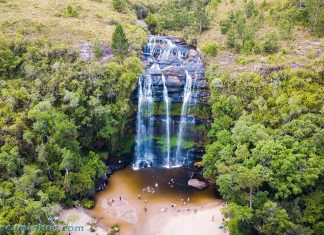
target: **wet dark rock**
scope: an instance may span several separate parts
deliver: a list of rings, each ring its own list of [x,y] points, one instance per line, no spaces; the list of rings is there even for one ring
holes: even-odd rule
[[[168,66],[163,69],[162,70],[163,74],[166,76],[170,76],[185,77],[186,75],[185,70],[183,68],[176,66]]]
[[[182,84],[183,86],[183,84],[180,79],[179,77],[175,76],[168,76],[166,82],[167,80],[167,86],[170,87],[180,87]]]
[[[206,80],[193,80],[193,87],[197,89],[208,89],[209,85],[208,87],[208,84]]]
[[[147,70],[147,74],[148,73],[152,75],[162,75],[162,72],[158,66],[155,65],[157,64],[153,65]]]

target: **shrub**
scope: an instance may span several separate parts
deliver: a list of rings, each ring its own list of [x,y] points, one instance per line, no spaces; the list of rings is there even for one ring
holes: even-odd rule
[[[93,52],[97,58],[103,56],[103,51],[100,43],[98,39],[94,42],[93,49],[92,48]]]
[[[77,9],[74,7],[70,5],[68,5],[65,10],[65,15],[69,17],[77,17],[78,15]]]
[[[119,232],[120,230],[120,226],[118,224],[114,224],[111,228],[111,231],[109,231],[108,235],[113,235]]]
[[[245,13],[248,18],[249,18],[255,14],[255,4],[253,0],[250,0],[247,4],[246,6]]]
[[[124,12],[122,11],[126,10],[127,6],[127,2],[124,0],[114,0],[112,1],[114,10],[116,10],[118,12]]]
[[[314,51],[309,51],[311,52],[307,53],[307,57],[311,59],[313,59],[317,57],[318,55],[318,53],[317,52],[313,50]]]
[[[146,8],[147,7],[141,4],[135,4],[134,3],[133,8],[135,11],[137,18],[137,19],[142,20],[140,19],[144,19],[148,16],[149,12],[148,14],[148,9]]]
[[[119,24],[118,24],[113,34],[112,41],[112,49],[113,53],[119,56],[124,56],[127,54],[129,47],[129,43],[127,38],[124,32],[123,27]]]
[[[268,53],[270,54],[278,51],[279,47],[278,42],[278,37],[277,33],[273,32],[270,32],[266,37],[265,41],[262,44],[262,50],[264,53]]]
[[[191,46],[196,47],[197,45],[197,40],[198,42],[197,35],[197,31],[192,27],[186,27],[183,31],[183,37],[187,44]]]
[[[152,33],[156,33],[156,31],[158,23],[157,16],[153,14],[150,14],[146,17],[145,22],[148,26],[148,30]]]
[[[212,42],[209,42],[205,44],[201,49],[201,50],[204,54],[205,55],[213,57],[215,57],[217,54],[218,45],[216,43]]]
[[[95,202],[93,200],[87,199],[83,199],[82,201],[81,199],[81,204],[84,208],[89,209],[91,209],[95,206]]]
[[[13,77],[14,73],[17,73],[21,64],[23,60],[22,56],[17,53],[13,50],[10,48],[16,48],[19,46],[14,44],[10,45],[10,44],[1,39],[0,40],[0,78],[9,78]]]
[[[253,54],[255,52],[254,48],[255,44],[253,40],[249,40],[245,42],[244,42],[243,46],[241,50],[244,54]]]
[[[220,23],[221,33],[225,35],[229,30],[231,26],[231,20],[229,19],[224,19],[226,20],[221,20]]]

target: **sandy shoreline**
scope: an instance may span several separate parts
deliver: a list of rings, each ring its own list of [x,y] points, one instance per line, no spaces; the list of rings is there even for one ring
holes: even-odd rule
[[[107,235],[107,234],[109,230],[99,223],[95,228],[96,232],[90,232],[90,226],[89,224],[95,221],[92,217],[90,211],[85,209],[81,207],[76,207],[78,208],[75,208],[64,210],[60,213],[60,220],[63,220],[67,225],[76,227],[81,226],[83,226],[83,231],[74,231],[66,232],[66,234],[77,235],[92,235],[96,234],[101,235]]]
[[[199,207],[195,206],[189,206],[178,208],[163,210],[162,209],[150,212],[148,217],[146,220],[144,227],[138,226],[143,223],[138,223],[132,224],[132,231],[125,230],[122,225],[120,235],[128,234],[139,235],[218,235],[224,235],[229,233],[218,228],[223,224],[220,208],[221,209],[223,204],[218,202],[216,203],[210,203]],[[95,232],[90,232],[90,227],[88,224],[92,222],[91,212],[80,207],[67,210],[64,210],[60,217],[63,220],[71,226],[84,226],[85,230],[81,232],[71,232],[71,235],[88,235],[92,234],[105,235],[108,233],[109,229],[99,222],[95,229]],[[112,213],[107,211],[108,214]]]
[[[223,235],[228,233],[218,228],[223,225],[223,217],[221,212],[224,202],[215,196],[215,190],[211,188],[203,190],[199,190],[186,186],[187,178],[183,179],[186,173],[181,169],[176,169],[165,171],[158,171],[150,169],[141,171],[135,171],[131,169],[126,169],[117,172],[112,175],[108,182],[107,189],[96,194],[96,207],[92,210],[85,210],[81,208],[73,209],[81,218],[78,225],[81,223],[87,224],[94,216],[98,221],[100,226],[95,233],[72,233],[72,235],[87,234],[91,234],[106,235],[110,227],[115,224],[119,224],[121,231],[117,234],[122,235]],[[170,187],[168,180],[172,177],[176,183],[174,187]],[[146,190],[148,188],[153,189],[153,192]],[[73,212],[64,212],[63,214],[70,214]]]
[[[220,209],[222,208],[222,203],[210,203],[202,207],[188,206],[184,208],[172,210],[165,212],[159,213],[155,215],[150,219],[145,227],[143,235],[208,235],[223,235],[228,233],[220,229],[219,226],[223,225],[222,216]]]

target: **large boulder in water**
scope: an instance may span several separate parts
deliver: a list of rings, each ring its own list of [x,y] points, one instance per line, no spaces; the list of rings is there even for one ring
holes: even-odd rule
[[[196,188],[201,190],[207,188],[207,183],[199,180],[197,179],[191,179],[188,181],[188,185]]]
[[[185,70],[182,68],[178,66],[169,66],[165,67],[162,71],[165,76],[169,76],[184,77],[186,76]]]

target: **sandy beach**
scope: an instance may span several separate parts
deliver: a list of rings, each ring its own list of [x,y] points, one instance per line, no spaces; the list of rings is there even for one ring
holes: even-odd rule
[[[108,231],[109,230],[105,228],[99,224],[97,225],[95,229],[97,231],[91,233],[90,229],[90,225],[89,224],[95,221],[91,216],[91,215],[90,211],[85,209],[81,207],[76,207],[78,208],[66,209],[68,210],[63,210],[60,215],[60,220],[64,221],[67,225],[76,227],[79,226],[83,226],[83,231],[72,231],[66,232],[66,234],[77,235],[91,235],[95,234],[102,235],[107,235]]]
[[[120,227],[119,235],[224,235],[229,233],[222,229],[223,223],[223,218],[221,211],[224,205],[224,201],[218,199],[213,188],[202,190],[195,189],[185,184],[187,183],[186,172],[181,169],[153,171],[149,170],[134,171],[130,167],[121,171],[115,172],[110,178],[108,182],[107,189],[96,194],[96,207],[92,210],[87,210],[80,207],[62,211],[60,219],[71,225],[84,226],[85,230],[82,232],[71,232],[71,235],[93,234],[106,235],[110,229],[114,224],[118,224]],[[89,224],[98,222],[94,232],[90,232],[90,228]],[[170,177],[174,181],[172,185],[168,180]]]
[[[129,169],[117,172],[109,179],[109,183],[106,190],[97,194],[96,201],[96,206],[91,212],[93,216],[100,219],[100,224],[108,228],[117,223],[121,228],[120,235],[161,235],[207,235],[228,234],[219,228],[223,223],[223,218],[221,211],[224,202],[216,198],[213,189],[199,190],[183,185],[179,188],[171,188],[165,180],[168,177],[174,177],[175,182],[181,182],[177,175],[183,175],[183,171],[175,170],[167,176],[162,173],[155,172],[156,178],[149,178],[148,173],[144,171],[140,172]],[[156,183],[159,187],[154,187]]]
[[[228,234],[227,232],[220,229],[219,226],[222,226],[222,217],[220,209],[222,207],[220,203],[211,203],[202,207],[188,207],[184,209],[172,211],[164,213],[160,213],[155,215],[150,219],[145,227],[143,234],[148,235],[198,235],[196,234],[205,235],[221,235]]]

